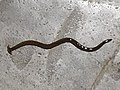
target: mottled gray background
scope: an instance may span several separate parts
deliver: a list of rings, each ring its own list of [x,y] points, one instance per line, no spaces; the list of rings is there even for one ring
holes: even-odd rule
[[[120,0],[75,0],[0,0],[0,90],[120,90],[120,45]],[[40,41],[44,43],[50,43],[64,37],[70,37],[78,41],[82,44],[86,46],[95,46],[105,39],[112,38],[113,40],[102,47],[102,48],[95,52],[87,52],[81,51],[72,45],[68,43],[61,45],[50,50],[47,50],[33,46],[28,46],[22,47],[14,51],[13,50],[13,55],[9,55],[7,51],[8,44],[11,47],[25,40],[30,40],[28,39]]]

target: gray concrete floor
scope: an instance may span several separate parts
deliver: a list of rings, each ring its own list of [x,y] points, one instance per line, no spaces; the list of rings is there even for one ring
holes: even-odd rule
[[[120,53],[119,49],[120,43],[120,0],[90,0],[89,1],[85,0],[26,0],[0,0],[0,90],[120,90]],[[23,41],[28,40],[35,40],[40,41],[46,43],[50,43],[59,39],[63,38],[65,37],[70,37],[78,41],[83,45],[92,47],[97,45],[104,40],[110,38],[114,39],[111,42],[106,44],[101,48],[97,51],[93,52],[86,52],[79,50],[71,44],[67,43],[61,45],[49,50],[44,49],[33,46],[28,46],[22,47],[14,51],[12,55],[7,52],[7,48],[8,44],[11,47]]]

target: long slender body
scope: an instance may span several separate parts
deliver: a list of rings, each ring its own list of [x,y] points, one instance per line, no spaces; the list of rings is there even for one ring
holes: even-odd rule
[[[82,45],[78,42],[75,40],[71,38],[63,38],[61,39],[49,44],[45,44],[37,41],[31,40],[24,41],[10,48],[8,44],[7,49],[8,53],[12,55],[12,51],[13,51],[19,48],[27,45],[31,45],[39,47],[45,49],[51,49],[55,47],[61,45],[59,44],[67,43],[71,43],[72,44],[79,49],[83,51],[90,52],[91,52],[95,51],[99,49],[105,44],[111,41],[113,39],[107,39],[102,42],[98,45],[94,47],[86,47]]]

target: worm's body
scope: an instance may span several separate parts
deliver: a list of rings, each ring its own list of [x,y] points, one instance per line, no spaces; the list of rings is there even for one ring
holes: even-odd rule
[[[72,44],[79,49],[83,51],[90,52],[91,52],[95,51],[99,49],[105,44],[111,41],[113,39],[107,39],[102,42],[98,45],[94,47],[89,48],[91,47],[86,47],[82,45],[78,42],[75,40],[71,38],[63,38],[61,39],[49,44],[45,44],[37,41],[31,40],[24,41],[10,48],[8,44],[7,49],[10,55],[11,54],[12,56],[12,51],[13,51],[19,48],[27,45],[31,45],[39,47],[45,49],[51,49],[55,47],[61,45],[59,44],[67,43],[71,43]]]

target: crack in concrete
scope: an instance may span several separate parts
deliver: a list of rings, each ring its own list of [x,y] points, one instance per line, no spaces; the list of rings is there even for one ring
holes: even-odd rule
[[[114,54],[110,57],[108,58],[110,59],[105,60],[103,64],[104,64],[97,76],[92,85],[91,86],[90,90],[95,90],[97,86],[98,86],[104,75],[108,69],[109,67],[112,63],[115,58],[116,54],[117,55],[119,51],[118,49],[120,45],[118,45],[118,47],[114,52]]]

